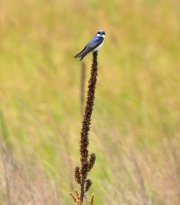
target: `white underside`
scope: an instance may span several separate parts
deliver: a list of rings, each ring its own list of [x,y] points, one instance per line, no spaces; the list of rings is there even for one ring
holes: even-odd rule
[[[105,38],[105,35],[103,34],[104,35],[98,34],[96,36]]]
[[[100,45],[93,50],[91,51],[93,52],[98,51],[102,46],[104,42],[104,40]]]

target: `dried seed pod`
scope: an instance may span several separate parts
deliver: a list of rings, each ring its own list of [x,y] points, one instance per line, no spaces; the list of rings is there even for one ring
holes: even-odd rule
[[[85,192],[87,192],[91,186],[92,185],[92,181],[89,179],[87,180],[86,181],[85,188]]]
[[[89,163],[88,161],[88,166],[89,172],[91,170],[95,163],[96,160],[96,156],[93,152],[90,156]]]
[[[76,167],[74,171],[75,180],[76,180],[78,184],[81,184],[81,179],[80,168],[78,167]]]

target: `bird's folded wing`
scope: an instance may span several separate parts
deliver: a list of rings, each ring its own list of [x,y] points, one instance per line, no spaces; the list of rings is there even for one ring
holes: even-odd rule
[[[99,39],[98,41],[94,39],[88,43],[84,49],[79,53],[75,56],[77,58],[87,54],[93,50],[97,47],[103,42],[103,38]]]

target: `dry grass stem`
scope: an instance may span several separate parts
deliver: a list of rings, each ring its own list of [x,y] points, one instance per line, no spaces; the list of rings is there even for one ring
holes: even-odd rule
[[[90,204],[93,205],[94,205],[94,192],[91,197]]]
[[[72,197],[74,201],[74,203],[75,201],[77,205],[82,205],[80,198],[80,196],[77,190],[75,189],[74,188],[75,193],[76,194],[74,194],[70,192],[69,193]]]

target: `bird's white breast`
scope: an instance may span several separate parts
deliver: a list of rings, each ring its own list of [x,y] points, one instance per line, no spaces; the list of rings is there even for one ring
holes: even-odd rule
[[[102,46],[104,42],[104,40],[100,45],[93,50],[91,51],[93,52],[98,51]]]

